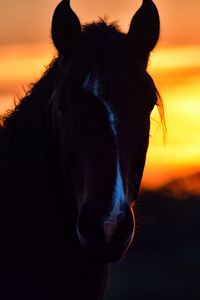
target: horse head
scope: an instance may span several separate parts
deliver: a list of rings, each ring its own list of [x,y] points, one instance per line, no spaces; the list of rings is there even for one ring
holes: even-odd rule
[[[150,53],[156,45],[159,35],[159,15],[156,7],[151,0],[143,0],[143,4],[133,17],[127,34],[122,33],[115,24],[108,24],[103,20],[82,26],[78,18],[71,8],[69,1],[61,1],[54,12],[52,24],[52,38],[59,55],[60,67],[60,75],[53,94],[53,113],[56,127],[60,141],[61,159],[66,179],[72,186],[77,209],[76,232],[81,245],[92,255],[110,262],[120,258],[127,250],[133,238],[135,226],[133,208],[133,204],[138,192],[144,168],[149,139],[150,114],[158,99],[154,82],[146,70]]]

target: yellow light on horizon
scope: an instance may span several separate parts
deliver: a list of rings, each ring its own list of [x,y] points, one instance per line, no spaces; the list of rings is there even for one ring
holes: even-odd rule
[[[160,51],[152,56],[150,71],[156,79],[157,85],[161,91],[165,104],[167,127],[167,139],[166,146],[162,145],[162,133],[161,126],[158,126],[158,122],[152,122],[150,143],[143,182],[143,186],[154,188],[158,187],[161,180],[163,184],[175,177],[185,176],[200,171],[200,141],[199,137],[200,131],[200,74],[200,61],[196,59],[200,52],[200,47],[183,48],[179,47],[174,49],[160,49]],[[152,118],[158,120],[158,117],[154,111]]]
[[[200,50],[200,46],[196,45],[198,46],[185,46],[167,47],[163,48],[165,47],[155,49],[151,55],[150,64],[152,69],[154,70],[165,71],[168,69],[177,69],[180,71],[183,69],[200,67],[200,61],[199,56]]]

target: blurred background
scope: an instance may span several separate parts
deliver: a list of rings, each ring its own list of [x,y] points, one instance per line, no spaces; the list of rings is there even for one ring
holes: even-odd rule
[[[198,278],[200,274],[200,142],[199,134],[200,130],[200,29],[199,20],[200,4],[199,0],[155,0],[161,19],[161,37],[158,45],[151,55],[149,70],[165,103],[167,130],[166,142],[163,144],[163,134],[161,124],[156,107],[152,113],[151,136],[141,192],[135,209],[136,213],[137,227],[135,240],[126,258],[112,267],[112,273],[106,300],[157,299],[200,299],[200,292],[198,286]],[[50,35],[51,18],[55,7],[59,1],[53,0],[34,1],[20,0],[0,0],[0,114],[14,105],[13,98],[22,97],[29,84],[36,81],[56,54],[51,42]],[[71,5],[83,23],[98,19],[98,17],[108,16],[110,21],[118,21],[119,25],[123,31],[127,31],[133,14],[141,4],[141,0],[71,0]]]

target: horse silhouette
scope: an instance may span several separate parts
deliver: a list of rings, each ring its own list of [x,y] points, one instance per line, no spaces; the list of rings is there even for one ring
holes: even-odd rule
[[[0,230],[1,237],[0,256],[0,299],[40,300],[63,299],[81,299],[94,300],[103,298],[109,271],[109,263],[119,259],[125,254],[133,238],[135,225],[134,221],[133,204],[137,194],[142,176],[149,139],[150,113],[159,100],[157,90],[152,79],[146,70],[150,53],[156,45],[159,35],[159,17],[157,9],[151,0],[144,0],[142,6],[133,17],[128,34],[121,33],[116,24],[109,24],[104,20],[81,26],[78,18],[71,8],[69,1],[61,1],[55,10],[52,22],[52,40],[59,54],[52,62],[39,81],[34,84],[14,110],[3,118],[0,130]]]

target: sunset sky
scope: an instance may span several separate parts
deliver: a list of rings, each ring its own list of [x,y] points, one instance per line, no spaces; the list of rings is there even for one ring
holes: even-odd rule
[[[200,171],[200,140],[199,136],[200,130],[200,27],[199,23],[200,5],[200,0],[154,0],[160,12],[161,22],[161,36],[159,44],[152,54],[149,66],[149,70],[165,102],[167,129],[167,139],[163,145],[162,130],[156,110],[152,116],[152,123],[150,143],[144,177],[143,185],[149,187],[157,187],[174,178],[191,174]],[[50,37],[51,16],[55,7],[59,2],[54,0],[36,0],[32,1],[22,0],[0,0],[0,113],[10,106],[15,95],[23,95],[23,86],[26,87],[28,83],[37,80],[55,52],[51,44]],[[83,22],[95,20],[100,16],[109,16],[110,21],[118,20],[122,30],[127,31],[132,16],[141,4],[141,0],[71,0],[71,5]]]

